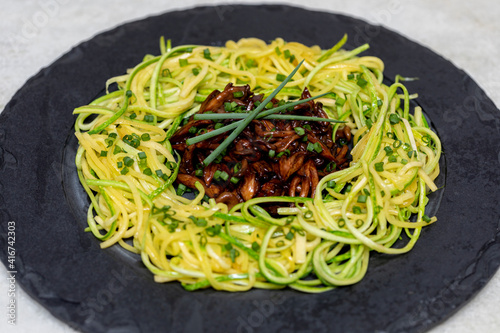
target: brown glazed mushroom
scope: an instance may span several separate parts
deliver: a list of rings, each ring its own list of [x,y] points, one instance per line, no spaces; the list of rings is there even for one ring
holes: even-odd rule
[[[190,146],[186,145],[186,140],[199,134],[208,132],[235,121],[231,119],[215,121],[209,120],[194,120],[192,116],[185,124],[178,129],[170,139],[173,148],[181,154],[180,170],[176,182],[195,190],[195,184],[198,180],[205,189],[206,195],[231,207],[255,197],[288,195],[292,196],[313,197],[320,178],[328,174],[349,167],[349,148],[346,143],[351,139],[350,127],[340,127],[333,135],[333,126],[330,122],[268,119],[258,119],[251,122],[218,159],[206,167],[203,163],[204,159],[223,142],[230,132],[218,135]],[[214,90],[202,104],[198,113],[249,112],[264,99],[262,95],[254,95],[248,86],[234,86],[230,83],[222,91]],[[284,114],[327,118],[320,102],[308,101],[290,108]],[[311,96],[308,90],[304,89],[301,100]],[[275,108],[281,102],[274,98],[272,103]],[[267,207],[272,213],[277,207]]]

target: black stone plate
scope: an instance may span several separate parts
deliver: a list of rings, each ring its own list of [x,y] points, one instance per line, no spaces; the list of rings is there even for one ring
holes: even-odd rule
[[[0,258],[8,268],[7,238],[8,222],[15,221],[17,282],[55,316],[76,329],[87,332],[157,332],[161,331],[266,332],[316,331],[323,332],[422,332],[449,317],[483,287],[499,266],[500,242],[498,238],[500,174],[498,155],[500,142],[500,113],[473,80],[462,71],[431,51],[387,29],[345,16],[285,6],[230,6],[197,8],[169,13],[124,25],[99,35],[75,48],[32,78],[18,91],[0,116]],[[100,250],[98,241],[90,234],[83,231],[86,203],[75,180],[75,173],[70,156],[75,147],[72,142],[73,108],[87,103],[102,90],[105,81],[140,62],[146,53],[159,54],[158,42],[161,35],[171,38],[175,44],[221,44],[224,40],[255,36],[268,40],[278,37],[328,48],[341,38],[344,33],[349,33],[349,49],[366,42],[371,44],[368,54],[383,58],[389,79],[398,74],[421,79],[406,84],[412,92],[420,93],[419,102],[441,136],[445,152],[446,164],[442,170],[446,183],[440,203],[434,199],[438,222],[426,228],[413,251],[398,257],[375,255],[365,279],[356,285],[317,295],[304,294],[290,290],[274,291],[258,290],[242,293],[232,293],[209,290],[188,293],[177,283],[157,284],[137,260],[128,258],[116,249]]]

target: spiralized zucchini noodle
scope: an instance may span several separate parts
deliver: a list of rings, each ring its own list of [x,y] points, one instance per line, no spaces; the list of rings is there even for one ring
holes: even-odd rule
[[[87,105],[76,108],[75,134],[79,142],[76,160],[79,179],[90,199],[87,217],[88,228],[101,242],[102,249],[117,244],[141,257],[143,263],[153,274],[156,282],[180,281],[187,291],[210,287],[218,290],[243,291],[255,288],[274,289],[288,287],[305,292],[320,292],[359,282],[367,272],[371,251],[389,254],[401,254],[413,249],[423,228],[437,220],[424,214],[429,192],[438,190],[434,181],[439,174],[440,140],[430,127],[419,106],[410,112],[410,100],[415,98],[400,81],[387,86],[383,81],[384,62],[376,57],[359,55],[370,47],[366,44],[349,51],[343,49],[347,35],[328,51],[278,38],[269,43],[253,38],[225,42],[225,46],[185,45],[172,47],[170,42],[160,38],[160,56],[146,55],[142,61],[124,74],[107,80],[105,94]],[[319,180],[312,197],[256,197],[231,207],[205,196],[204,187],[198,182],[191,198],[178,194],[175,181],[179,171],[180,155],[172,148],[169,139],[200,107],[209,94],[216,89],[223,90],[228,84],[249,85],[255,94],[269,95],[302,60],[302,66],[275,98],[287,101],[297,101],[305,87],[314,96],[327,93],[314,101],[321,103],[328,117],[344,123],[332,123],[334,135],[348,125],[352,134],[352,160],[347,168],[328,174]],[[274,203],[283,205],[272,215],[262,207]]]

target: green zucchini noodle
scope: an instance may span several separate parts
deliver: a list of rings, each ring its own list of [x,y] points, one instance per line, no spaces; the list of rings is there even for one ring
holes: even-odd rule
[[[180,281],[187,291],[208,287],[229,291],[244,291],[255,287],[271,289],[289,287],[306,292],[321,292],[359,282],[366,273],[371,251],[390,254],[400,254],[411,250],[420,236],[421,228],[436,221],[436,217],[428,217],[425,212],[429,192],[438,190],[434,182],[438,175],[441,144],[438,137],[430,128],[420,108],[410,111],[410,100],[414,98],[400,81],[389,86],[383,83],[384,62],[376,57],[359,55],[370,47],[366,44],[349,51],[342,49],[346,36],[328,51],[277,38],[269,43],[253,38],[225,42],[225,46],[184,45],[175,47],[161,39],[159,56],[146,55],[142,61],[123,75],[108,79],[106,93],[87,105],[76,108],[75,134],[79,142],[76,161],[79,178],[91,201],[88,211],[88,228],[101,242],[102,249],[118,244],[127,250],[138,254],[157,282]],[[169,139],[185,120],[198,111],[202,102],[215,89],[223,90],[226,84],[249,85],[255,94],[269,95],[303,58],[305,62],[276,97],[286,101],[298,100],[304,88],[308,88],[312,96],[329,93],[318,99],[328,116],[346,122],[333,124],[335,132],[349,125],[353,137],[352,161],[347,168],[327,175],[320,180],[313,198],[289,197],[257,197],[230,208],[205,196],[204,187],[198,183],[193,200],[177,194],[174,186],[181,158],[171,147]],[[278,215],[270,215],[261,205],[273,203],[294,203],[278,209]],[[107,89],[112,85],[119,87],[111,92]]]

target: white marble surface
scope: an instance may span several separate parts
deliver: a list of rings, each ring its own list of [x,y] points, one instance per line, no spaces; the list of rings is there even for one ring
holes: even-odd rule
[[[193,7],[198,4],[230,4],[235,2],[185,0],[181,1],[109,0],[26,0],[22,1],[0,0],[0,111],[27,79],[81,42],[89,39],[100,32],[127,22],[174,9]],[[435,0],[409,1],[350,1],[310,0],[306,1],[290,0],[281,2],[308,8],[346,14],[386,26],[428,47],[450,60],[474,78],[496,104],[500,105],[500,85],[498,60],[500,56],[500,43],[498,39],[500,31],[500,2],[484,0],[467,1]],[[500,274],[497,273],[484,289],[457,313],[445,322],[431,330],[431,333],[500,332]],[[7,325],[7,274],[4,266],[0,266],[0,332],[74,332],[71,328],[53,317],[44,309],[18,288],[17,297],[17,326]],[[257,3],[275,3],[277,2],[262,0]],[[238,1],[242,3],[256,3],[251,1]]]

